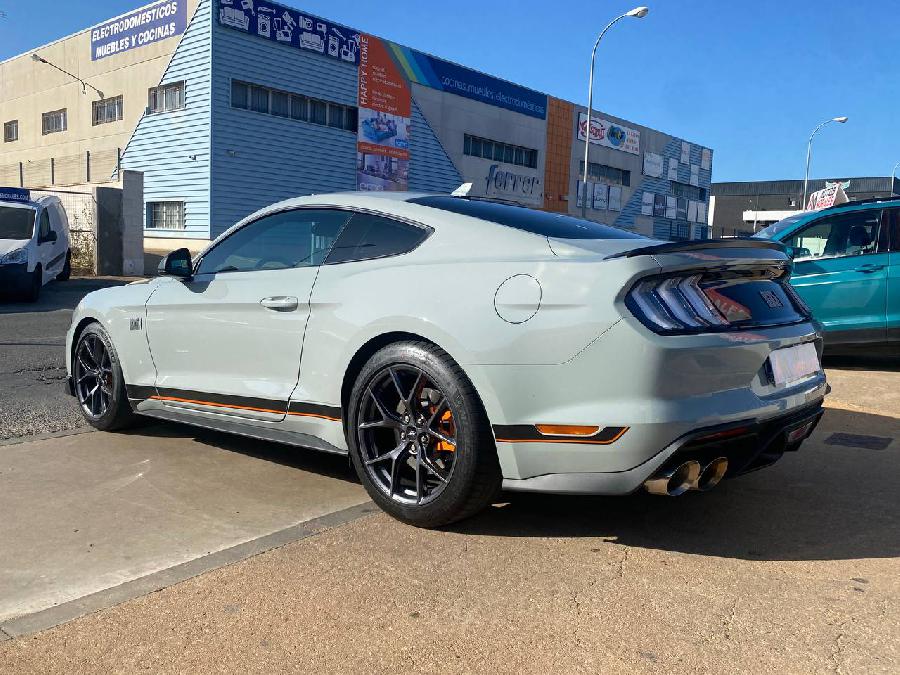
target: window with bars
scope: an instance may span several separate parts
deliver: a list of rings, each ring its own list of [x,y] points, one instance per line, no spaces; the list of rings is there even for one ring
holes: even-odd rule
[[[4,123],[4,142],[12,142],[18,140],[18,120],[12,120]]]
[[[185,81],[180,81],[151,88],[148,91],[148,107],[150,113],[156,113],[167,112],[184,108],[185,106]]]
[[[47,112],[42,114],[42,135],[54,133],[62,132],[67,130],[67,109],[63,109],[55,111]]]
[[[464,133],[464,155],[482,158],[532,168],[537,168],[538,150],[487,139]]]
[[[589,178],[613,184],[625,186],[630,186],[630,171],[593,162],[589,162]],[[579,173],[583,176],[584,168],[584,161],[579,161]]]
[[[184,218],[184,201],[160,201],[160,202],[147,202],[147,229],[166,229],[171,230],[184,229],[185,225]]]
[[[344,130],[357,131],[357,108],[336,103],[324,101],[299,94],[269,88],[233,79],[231,86],[231,107],[237,108]]]
[[[92,126],[123,120],[123,95],[114,97],[92,102]]]

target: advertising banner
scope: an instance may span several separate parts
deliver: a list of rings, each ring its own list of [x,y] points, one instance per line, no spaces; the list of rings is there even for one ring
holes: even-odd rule
[[[186,28],[187,19],[186,0],[161,0],[161,1],[104,23],[91,30],[91,59],[94,61],[183,34]]]
[[[304,50],[316,52],[328,57],[355,64],[359,63],[359,31],[265,0],[218,0],[219,9],[218,20],[221,25],[269,40]],[[176,0],[182,5],[185,0]]]
[[[664,159],[662,155],[650,152],[644,153],[643,174],[648,176],[657,178],[661,177],[663,173]]]
[[[609,189],[608,210],[612,211],[622,211],[622,186],[610,186]]]
[[[595,117],[591,119],[590,142],[596,145],[600,145],[637,155],[640,154],[640,131],[614,123],[604,119]],[[579,113],[577,136],[578,140],[584,141],[586,136],[587,118],[586,113]]]
[[[849,189],[849,181],[845,183],[827,183],[824,189],[814,192],[810,195],[807,203],[806,210],[816,210],[825,208],[829,208],[837,204],[841,204],[850,201],[845,193],[845,187]]]
[[[447,92],[540,119],[546,119],[547,96],[541,93],[417,51],[389,41],[385,42],[398,66],[409,81],[438,90]]]
[[[595,210],[608,210],[608,205],[609,185],[602,183],[595,183],[593,189],[593,193],[592,208]]]
[[[357,174],[357,189],[372,191],[403,191],[408,189],[409,159],[409,143],[412,103],[409,85],[391,57],[384,41],[374,36],[362,34],[359,38]]]

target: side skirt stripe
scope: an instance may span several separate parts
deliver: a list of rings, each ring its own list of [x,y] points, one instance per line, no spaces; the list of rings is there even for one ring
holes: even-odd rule
[[[330,421],[341,421],[341,408],[339,407],[296,401],[286,401],[209,393],[197,391],[155,387],[142,385],[126,385],[126,391],[129,399],[137,401],[144,400],[157,400],[208,406],[273,414],[320,418]]]

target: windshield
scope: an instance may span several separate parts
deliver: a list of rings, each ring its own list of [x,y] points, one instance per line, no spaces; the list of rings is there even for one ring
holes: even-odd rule
[[[544,212],[525,207],[473,198],[445,196],[431,196],[410,199],[409,202],[488,221],[552,238],[573,239],[628,239],[643,238],[642,236],[606,225],[561,214]]]
[[[801,212],[774,223],[751,236],[755,238],[766,239],[771,239],[775,238],[780,234],[798,222],[810,216],[810,212]]]
[[[15,240],[28,239],[32,238],[35,216],[35,210],[31,208],[4,206],[0,205],[0,239],[11,239]]]

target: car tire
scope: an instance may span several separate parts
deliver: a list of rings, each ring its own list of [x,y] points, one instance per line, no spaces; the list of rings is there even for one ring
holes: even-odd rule
[[[124,379],[117,353],[108,334],[100,324],[95,322],[87,325],[80,334],[73,352],[71,373],[73,389],[81,412],[87,423],[100,431],[113,431],[130,426],[136,418],[127,396]]]
[[[491,428],[480,398],[460,366],[443,349],[424,341],[391,343],[375,353],[363,367],[355,382],[348,402],[346,434],[352,462],[361,481],[374,502],[393,517],[412,525],[431,528],[449,524],[469,517],[486,507],[500,490],[501,471]],[[385,450],[395,455],[385,460]],[[428,430],[440,434],[441,441]]]
[[[28,282],[28,285],[24,293],[24,299],[26,302],[33,303],[38,301],[42,287],[43,278],[42,277],[42,269],[40,265],[37,265]]]
[[[66,281],[70,279],[71,273],[71,250],[66,251],[66,257],[64,265],[61,271],[56,277],[56,281]]]

